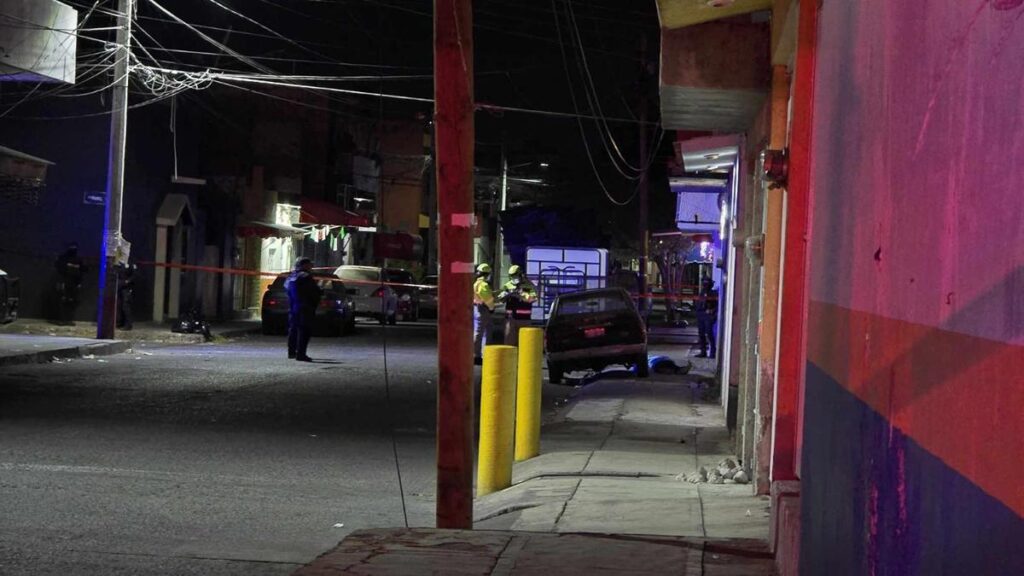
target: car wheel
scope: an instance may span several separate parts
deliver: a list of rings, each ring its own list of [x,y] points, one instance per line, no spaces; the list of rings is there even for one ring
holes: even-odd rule
[[[563,380],[564,373],[562,367],[556,364],[549,364],[548,368],[549,376],[549,382],[552,384],[561,384]]]
[[[393,314],[387,318],[387,323],[390,325],[396,325],[397,323],[397,314]]]
[[[276,327],[264,322],[261,325],[261,331],[263,335],[273,335],[279,332]]]
[[[354,333],[356,328],[356,322],[353,316],[343,323],[343,335],[350,335]]]
[[[386,316],[382,314],[378,318],[378,320],[381,325],[385,325],[386,323]]]
[[[641,355],[637,359],[637,376],[640,378],[647,378],[649,375],[649,368],[648,357],[646,353]]]

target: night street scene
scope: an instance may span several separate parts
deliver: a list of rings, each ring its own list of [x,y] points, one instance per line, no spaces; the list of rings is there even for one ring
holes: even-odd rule
[[[419,575],[1024,576],[1024,119],[1024,0],[0,0],[0,575],[414,576]]]

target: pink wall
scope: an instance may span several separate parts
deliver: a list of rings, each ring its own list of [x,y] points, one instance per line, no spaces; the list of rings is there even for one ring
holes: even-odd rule
[[[862,0],[824,2],[821,11],[817,57],[812,168],[812,219],[804,478],[845,475],[828,490],[811,487],[805,493],[805,510],[829,506],[831,498],[854,505],[849,515],[805,516],[804,548],[851,536],[867,568],[903,566],[908,574],[927,559],[950,554],[950,562],[967,554],[950,543],[976,540],[981,551],[989,538],[1009,535],[1024,543],[1024,494],[1019,471],[1024,445],[1024,0]],[[1024,551],[1008,544],[995,568],[1024,567]],[[822,568],[829,560],[805,550],[804,570]],[[903,539],[904,546],[886,549],[886,538]],[[955,502],[940,495],[959,494]]]

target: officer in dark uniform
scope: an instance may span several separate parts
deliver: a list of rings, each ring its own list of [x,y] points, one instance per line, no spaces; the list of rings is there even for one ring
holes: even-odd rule
[[[698,325],[700,353],[696,356],[715,358],[717,345],[716,330],[718,297],[713,280],[709,275],[702,279],[699,293],[695,303],[695,309]]]
[[[307,348],[311,335],[317,307],[322,297],[322,291],[312,273],[312,260],[303,256],[296,260],[293,271],[285,283],[289,301],[288,357],[299,361],[308,362],[313,361],[307,354]]]
[[[59,304],[58,321],[63,324],[73,324],[75,312],[80,299],[79,294],[83,277],[86,271],[86,267],[78,253],[79,245],[75,242],[71,242],[67,248],[57,259],[55,263],[58,276],[57,292],[60,300]]]
[[[132,317],[132,307],[135,281],[134,277],[137,267],[133,264],[120,264],[117,266],[118,286],[118,310],[117,327],[126,330],[132,330],[133,326]]]

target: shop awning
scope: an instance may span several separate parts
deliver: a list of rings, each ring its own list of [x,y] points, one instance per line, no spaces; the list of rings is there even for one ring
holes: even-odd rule
[[[300,203],[300,220],[301,224],[347,226],[371,226],[372,222],[365,216],[346,210],[339,206],[322,200],[303,198]]]
[[[236,226],[236,236],[241,237],[258,237],[262,238],[281,237],[295,237],[305,235],[305,230],[296,227],[265,222],[258,222],[254,221]]]

